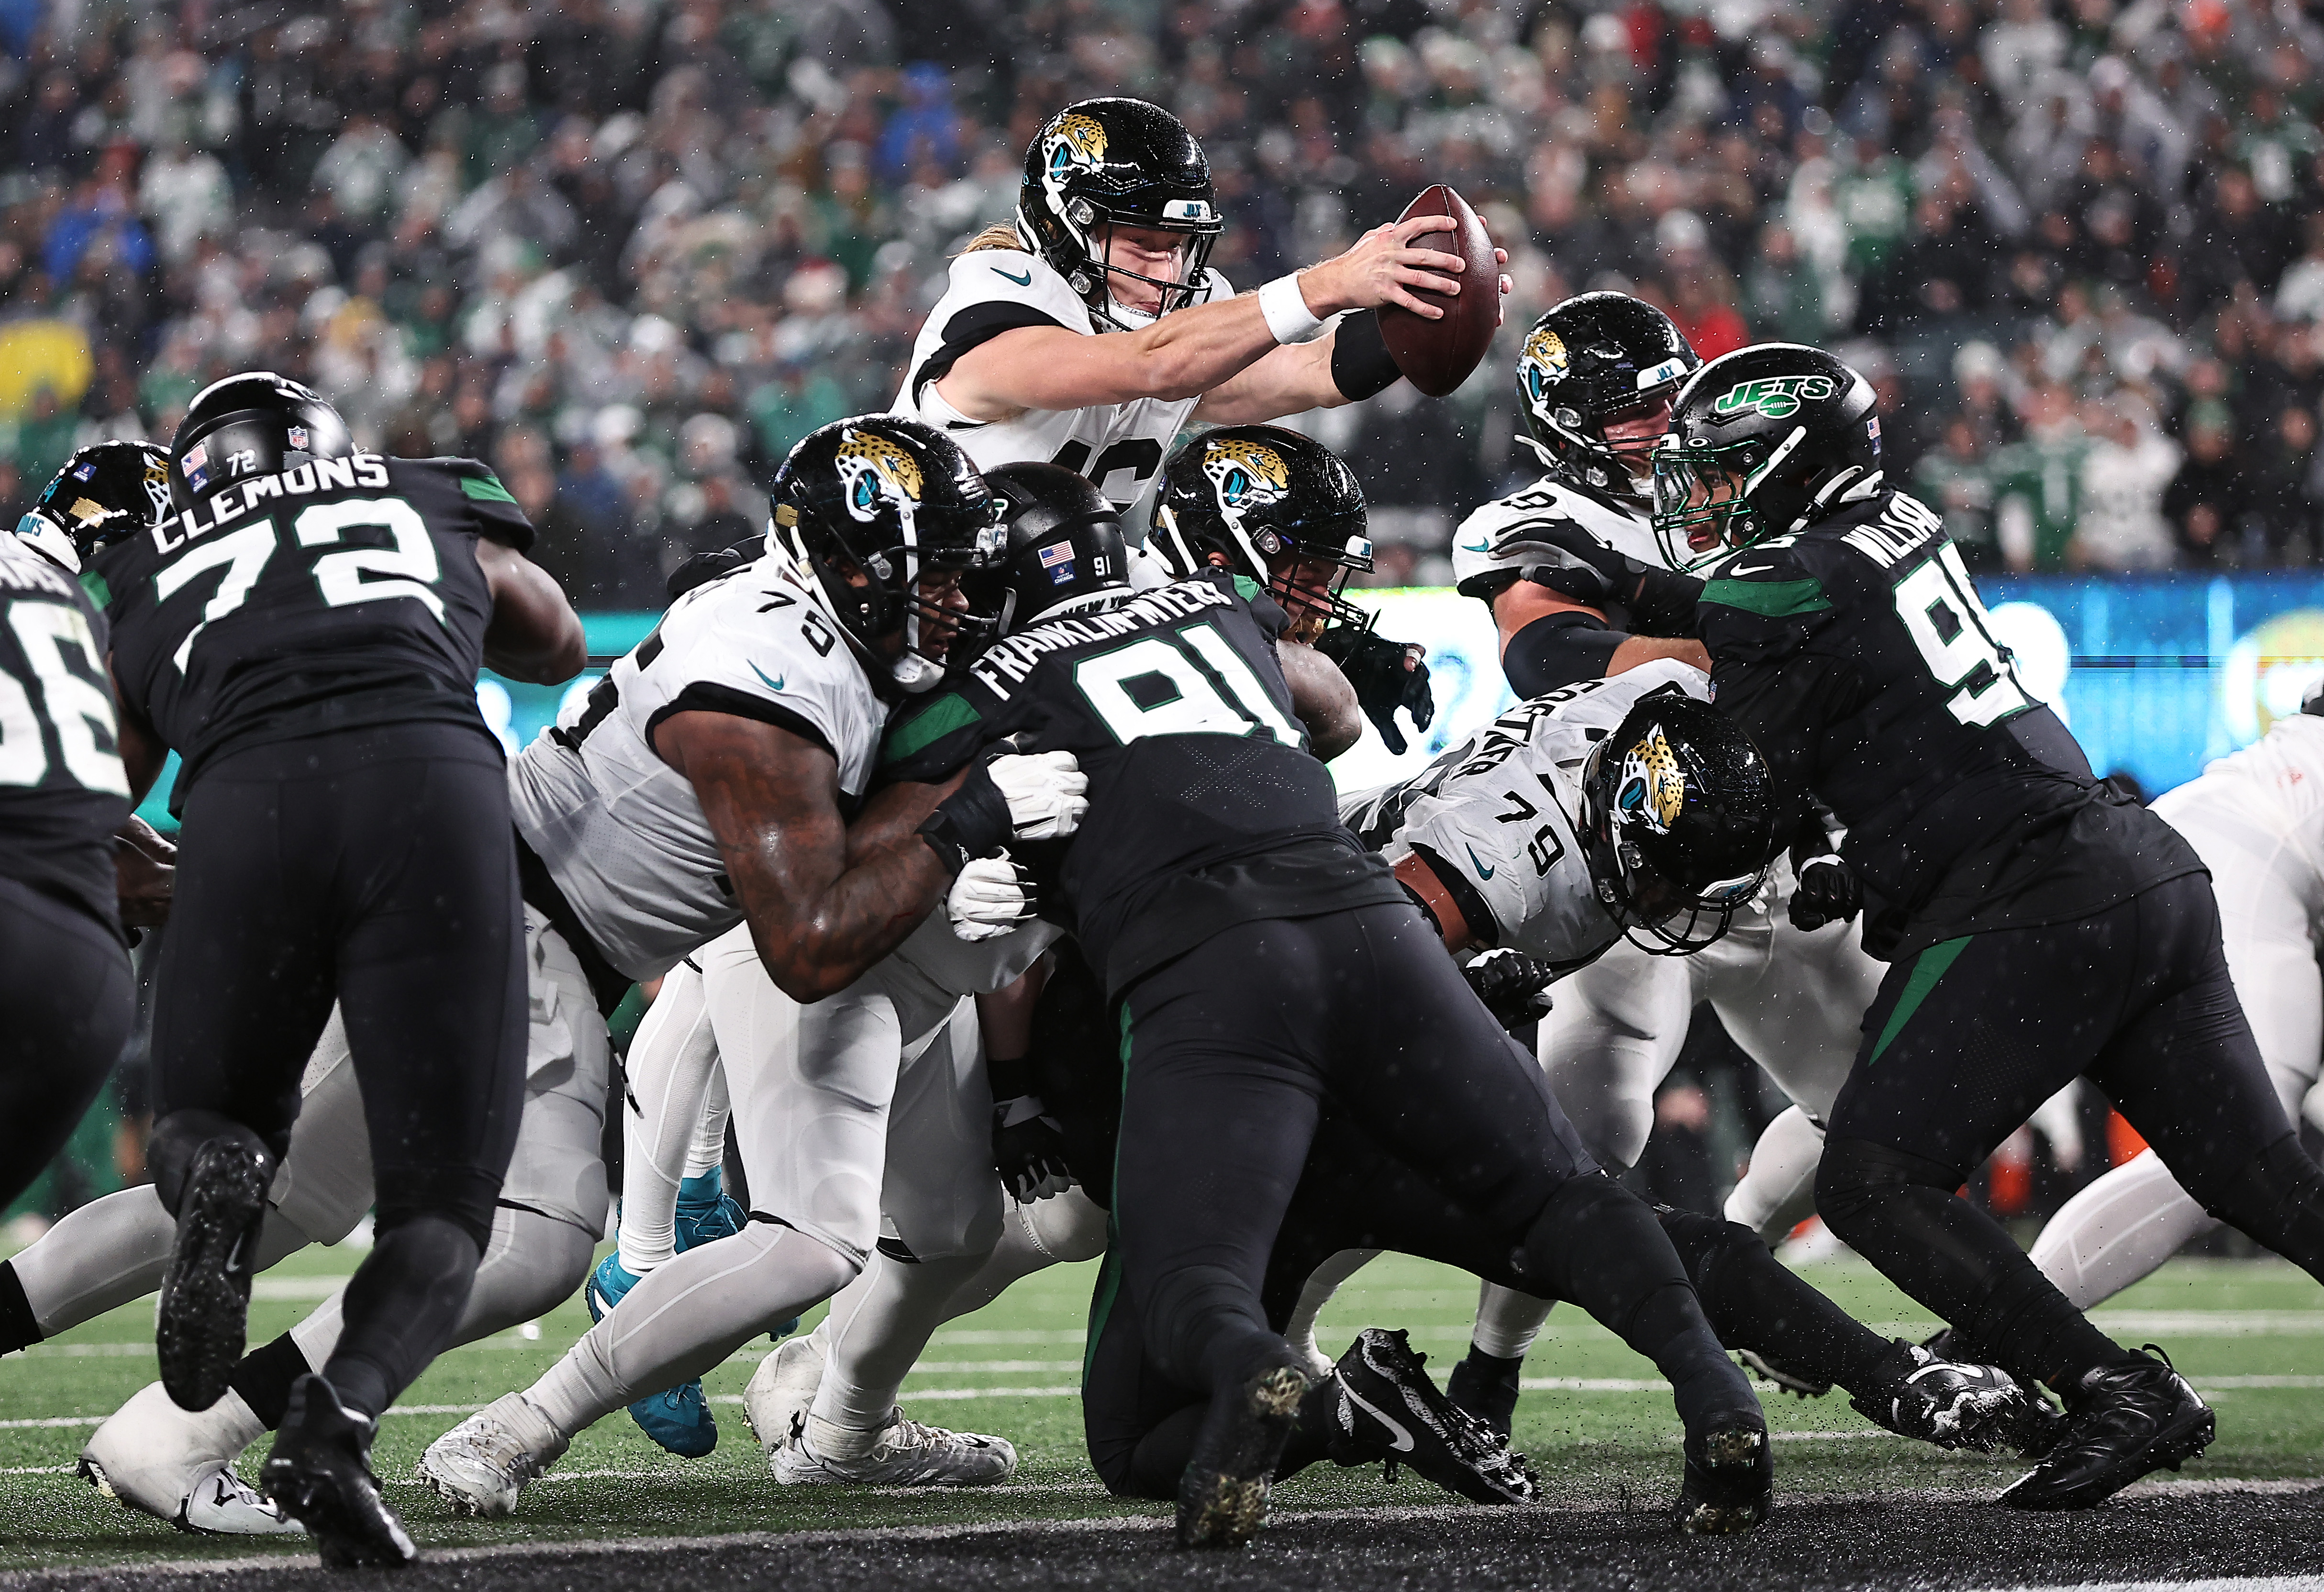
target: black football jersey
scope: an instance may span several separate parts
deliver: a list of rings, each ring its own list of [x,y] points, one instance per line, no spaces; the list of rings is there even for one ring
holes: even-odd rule
[[[1717,567],[1701,600],[1702,635],[1712,657],[1715,701],[1746,728],[1766,757],[1781,796],[1820,798],[1848,829],[1843,851],[1867,887],[1867,950],[1892,960],[1966,933],[2077,919],[2201,864],[2169,826],[2098,783],[2063,721],[2025,691],[1939,517],[1910,496],[1891,492],[1848,507],[1803,531],[1748,548]]]
[[[106,585],[115,676],[126,705],[147,719],[182,759],[173,808],[208,763],[236,749],[385,723],[430,722],[465,725],[489,738],[474,695],[493,600],[474,551],[479,535],[525,550],[532,530],[509,493],[485,465],[464,459],[403,460],[359,454],[241,482],[102,554],[96,571]]]
[[[1270,917],[1296,917],[1405,898],[1390,872],[1341,823],[1332,778],[1308,750],[1273,647],[1286,622],[1281,609],[1252,581],[1215,569],[1104,608],[1047,619],[994,644],[941,691],[890,724],[879,772],[881,779],[938,782],[1004,738],[1014,751],[1070,750],[1089,779],[1089,810],[1075,837],[1059,846],[1026,849],[1043,881],[1042,911],[1077,936],[1111,992],[1232,924]]]
[[[129,818],[128,785],[118,751],[114,701],[105,669],[105,622],[76,580],[14,535],[0,535],[0,875],[78,904],[119,932],[111,837]]]

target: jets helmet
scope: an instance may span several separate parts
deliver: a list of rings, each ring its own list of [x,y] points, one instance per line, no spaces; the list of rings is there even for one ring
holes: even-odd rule
[[[973,647],[989,636],[991,616],[947,603],[943,594],[962,576],[997,563],[1002,543],[999,502],[959,446],[933,428],[908,419],[880,414],[837,420],[816,429],[796,445],[778,471],[770,491],[771,538],[812,575],[869,668],[908,694],[927,691],[942,678],[946,657],[955,646]],[[901,649],[891,658],[885,646],[900,637]]]
[[[965,581],[973,606],[995,616],[998,632],[1005,635],[1056,609],[1128,591],[1128,553],[1118,509],[1088,480],[1054,463],[1024,462],[1001,465],[985,473],[986,482],[1000,502],[1007,542],[999,565]]]
[[[1702,365],[1674,401],[1668,431],[1654,456],[1654,522],[1658,543],[1674,569],[1696,569],[1757,541],[1802,529],[1843,503],[1871,496],[1882,487],[1881,436],[1874,391],[1867,379],[1828,353],[1796,344],[1766,344],[1738,350]]]
[[[1032,248],[1081,296],[1096,319],[1118,329],[1134,328],[1189,302],[1207,287],[1206,262],[1222,226],[1207,160],[1182,121],[1157,106],[1130,97],[1099,97],[1071,104],[1042,124],[1027,151],[1017,224]],[[1109,234],[1118,225],[1184,235],[1176,281],[1150,277],[1106,262]],[[1117,303],[1110,288],[1114,276],[1127,277],[1159,290],[1157,308],[1149,313]]]
[[[156,523],[171,512],[169,487],[170,455],[155,445],[140,441],[106,441],[78,449],[46,486],[34,505],[18,522],[16,534],[68,572],[79,573],[99,548]]]
[[[1268,587],[1293,620],[1295,631],[1320,631],[1326,622],[1369,627],[1373,617],[1340,596],[1349,576],[1373,567],[1364,495],[1351,471],[1336,455],[1299,433],[1272,425],[1237,425],[1211,430],[1181,446],[1165,464],[1148,546],[1182,579],[1216,562]],[[1293,583],[1302,570],[1330,572],[1323,587]]]
[[[196,395],[173,439],[169,485],[171,500],[181,511],[241,479],[272,474],[318,458],[342,458],[355,452],[346,422],[328,400],[307,386],[271,372],[255,372],[226,378]]]
[[[1735,913],[1761,889],[1773,850],[1774,819],[1770,780],[1765,763],[1745,732],[1709,704],[1667,686],[1638,699],[1614,732],[1596,745],[1583,768],[1582,849],[1598,899],[1632,941],[1654,954],[1682,954],[1702,949],[1724,934]]]

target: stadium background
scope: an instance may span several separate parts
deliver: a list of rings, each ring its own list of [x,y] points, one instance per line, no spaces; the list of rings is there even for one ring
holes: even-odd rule
[[[543,532],[540,555],[589,613],[593,654],[616,655],[643,633],[668,570],[761,524],[757,482],[814,425],[888,402],[951,248],[1013,206],[1022,149],[1041,115],[1081,94],[1130,92],[1172,106],[1205,143],[1231,225],[1213,262],[1243,287],[1337,250],[1434,179],[1458,186],[1513,255],[1507,346],[1449,402],[1406,391],[1296,422],[1351,457],[1374,504],[1386,630],[1430,646],[1443,713],[1413,764],[1488,718],[1503,698],[1480,612],[1439,589],[1458,514],[1531,474],[1506,375],[1531,317],[1571,290],[1618,285],[1665,305],[1706,356],[1766,337],[1833,345],[1880,387],[1892,475],[1943,510],[2037,688],[2060,699],[2098,763],[2159,792],[2257,734],[2324,668],[2324,458],[2317,446],[2324,378],[2324,216],[2318,213],[2324,35],[2315,7],[2262,0],[1757,0],[1497,5],[1485,0],[570,0],[563,5],[367,0],[327,7],[266,0],[0,0],[0,502],[22,503],[78,444],[108,436],[168,437],[194,391],[235,369],[281,369],[330,393],[368,446],[488,459]],[[1711,1034],[1672,1088],[1659,1140],[1714,1189],[1758,1107]],[[140,1173],[134,1066],[21,1212],[52,1214]],[[561,694],[484,681],[484,710],[520,741],[552,716]],[[2044,1140],[2029,1210],[2104,1164],[2101,1139],[2070,1170]],[[1398,768],[1369,732],[1342,780],[1386,779]]]

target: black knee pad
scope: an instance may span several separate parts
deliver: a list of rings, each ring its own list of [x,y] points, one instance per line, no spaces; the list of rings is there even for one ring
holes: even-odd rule
[[[374,1235],[383,1235],[420,1216],[439,1217],[464,1229],[475,1242],[480,1252],[489,1247],[501,1183],[500,1177],[471,1168],[382,1167],[375,1170]]]
[[[1722,1219],[1659,1205],[1652,1209],[1698,1291],[1702,1293],[1724,1266],[1737,1260],[1749,1262],[1766,1253],[1766,1246],[1752,1229]]]
[[[1963,1173],[1933,1161],[1864,1140],[1828,1138],[1816,1174],[1815,1200],[1818,1211],[1835,1234],[1847,1241],[1850,1229],[1868,1213],[1883,1192],[1912,1187],[1932,1188],[1949,1194],[1964,1182]]]
[[[226,1138],[245,1144],[258,1157],[270,1178],[280,1159],[279,1152],[248,1127],[219,1113],[205,1109],[189,1109],[172,1112],[155,1121],[147,1149],[147,1163],[162,1205],[173,1217],[177,1216],[194,1159],[203,1146],[216,1139]]]

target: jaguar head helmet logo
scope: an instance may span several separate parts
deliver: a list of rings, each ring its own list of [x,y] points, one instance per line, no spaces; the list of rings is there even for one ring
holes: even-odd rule
[[[1043,135],[1043,161],[1049,182],[1059,185],[1074,170],[1096,170],[1104,164],[1107,141],[1103,125],[1093,116],[1078,112],[1071,112],[1059,115]]]
[[[843,433],[835,461],[842,478],[848,513],[857,520],[869,521],[878,519],[883,504],[891,505],[908,516],[922,501],[923,477],[919,462],[897,443],[872,431],[850,428]]]
[[[1538,327],[1528,335],[1522,347],[1519,364],[1522,381],[1528,398],[1539,402],[1548,382],[1563,379],[1570,370],[1570,356],[1562,337],[1548,327]]]
[[[1683,813],[1686,792],[1686,779],[1660,725],[1655,724],[1625,751],[1616,799],[1617,824],[1642,823],[1655,834],[1666,834]]]

